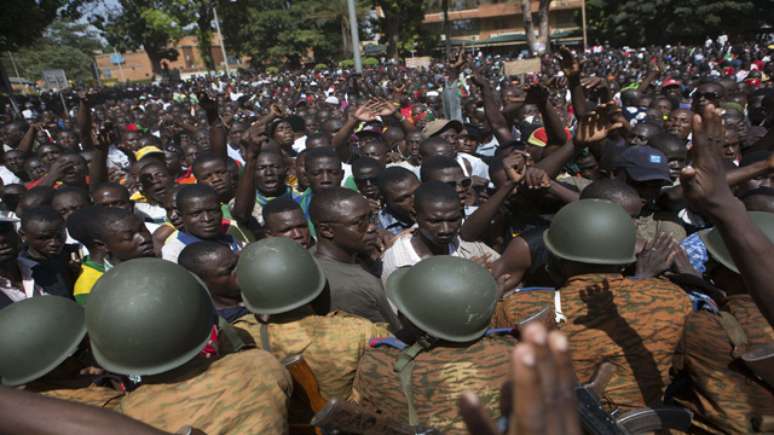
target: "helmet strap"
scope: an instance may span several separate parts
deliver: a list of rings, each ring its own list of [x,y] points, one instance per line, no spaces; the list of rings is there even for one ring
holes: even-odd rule
[[[418,423],[418,418],[415,407],[412,380],[412,375],[416,357],[422,352],[430,349],[436,340],[426,335],[421,335],[416,342],[401,352],[394,366],[394,371],[398,373],[402,391],[407,401],[410,426],[416,426]]]

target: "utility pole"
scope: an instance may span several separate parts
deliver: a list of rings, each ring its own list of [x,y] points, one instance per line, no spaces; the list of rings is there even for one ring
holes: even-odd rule
[[[228,64],[228,60],[225,45],[225,43],[221,32],[219,20],[216,7],[213,3],[213,12],[216,30],[218,36],[220,40],[220,44],[222,55],[224,59],[224,63],[225,71],[226,75],[230,77],[230,69]]]
[[[353,55],[355,69],[357,73],[362,73],[362,63],[361,59],[357,17],[354,0],[347,0],[351,34]]]

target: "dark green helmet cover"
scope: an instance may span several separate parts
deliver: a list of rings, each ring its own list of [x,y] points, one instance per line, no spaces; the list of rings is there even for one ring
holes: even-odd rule
[[[259,314],[275,314],[287,312],[309,303],[319,296],[325,286],[326,279],[320,267],[312,255],[301,246],[290,239],[282,237],[271,237],[248,245],[241,253],[236,269],[244,303],[251,312]]]
[[[704,242],[710,255],[717,261],[727,268],[738,274],[739,271],[730,254],[726,245],[717,229],[715,227],[701,231],[700,236]],[[774,242],[774,214],[766,212],[758,212],[754,211],[748,213],[753,222],[765,235],[770,241]]]
[[[49,373],[75,352],[86,334],[86,328],[83,308],[73,301],[59,296],[44,295],[27,299],[14,303],[0,311],[0,380],[4,386],[17,386],[33,381]]]
[[[497,285],[494,278],[485,268],[470,260],[445,255],[428,257],[413,266],[398,269],[389,276],[386,288],[387,297],[398,309],[401,313],[420,329],[433,337],[453,342],[469,342],[480,338],[487,330],[497,302]]]
[[[610,265],[623,265],[635,262],[636,227],[632,219],[620,206],[609,201],[596,199],[583,199],[569,204],[560,209],[553,219],[549,229],[545,231],[543,236],[546,247],[553,255],[562,259],[589,264]]]
[[[93,354],[97,362],[108,371],[125,375],[150,375],[162,373],[178,367],[195,357],[208,342],[215,317],[215,310],[205,286],[192,274],[177,264],[156,258],[140,258],[123,262],[107,272],[98,280],[91,293],[86,309],[86,322]]]

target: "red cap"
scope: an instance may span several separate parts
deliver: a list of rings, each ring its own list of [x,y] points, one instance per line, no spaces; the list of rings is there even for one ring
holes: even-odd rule
[[[681,86],[681,82],[672,78],[667,78],[662,84],[662,88],[665,88],[673,86]]]

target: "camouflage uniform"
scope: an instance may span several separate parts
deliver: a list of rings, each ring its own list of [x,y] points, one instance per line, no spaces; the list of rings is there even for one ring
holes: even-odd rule
[[[473,391],[477,393],[483,406],[493,415],[499,415],[500,387],[509,376],[510,368],[509,355],[516,341],[510,336],[489,336],[466,346],[437,346],[416,356],[412,376],[412,386],[416,411],[420,425],[437,429],[448,434],[468,434],[457,407],[457,401],[462,392]],[[353,400],[368,410],[408,423],[408,403],[402,391],[398,374],[394,372],[393,367],[401,352],[398,348],[382,345],[368,350],[361,360],[353,385]]]
[[[774,416],[774,392],[753,379],[734,357],[734,346],[721,322],[720,316],[706,311],[699,311],[688,317],[682,342],[676,357],[675,367],[684,369],[690,378],[689,390],[679,394],[677,401],[694,412],[694,424],[697,429],[712,433],[752,433],[749,419],[753,416]],[[750,295],[735,295],[728,298],[723,310],[734,317],[745,334],[750,346],[774,342],[774,331],[762,315]]]
[[[269,340],[269,351],[280,360],[295,354],[302,354],[317,379],[321,395],[326,399],[337,397],[348,400],[352,392],[352,384],[359,360],[368,347],[369,339],[390,335],[386,329],[363,318],[339,311],[335,311],[325,316],[309,315],[300,319],[293,319],[285,322],[275,321],[267,325]],[[235,320],[234,326],[247,332],[256,344],[261,345],[261,325],[252,313]]]
[[[571,277],[560,291],[561,310],[556,309],[553,291],[513,293],[500,302],[496,312],[496,326],[512,326],[548,306],[556,312],[558,318],[565,318],[558,326],[569,338],[574,368],[580,382],[589,382],[599,365],[607,360],[616,366],[616,372],[606,389],[603,401],[610,409],[619,408],[623,411],[659,403],[665,388],[669,382],[669,370],[672,364],[673,355],[681,336],[686,317],[691,311],[691,301],[681,289],[668,281],[660,279],[629,279],[617,274],[589,274]]]
[[[198,357],[182,367],[163,375],[144,377],[142,385],[121,400],[119,412],[160,429],[173,432],[187,425],[200,429],[209,435],[224,434],[283,434],[288,432],[287,415],[288,400],[292,392],[292,380],[289,374],[274,357],[265,352],[253,349],[226,356],[214,361]]]
[[[116,411],[123,393],[112,389],[91,384],[85,387],[77,388],[69,388],[65,386],[59,386],[40,381],[36,381],[24,387],[27,391],[36,392],[48,397],[76,402],[92,406],[114,410]]]

